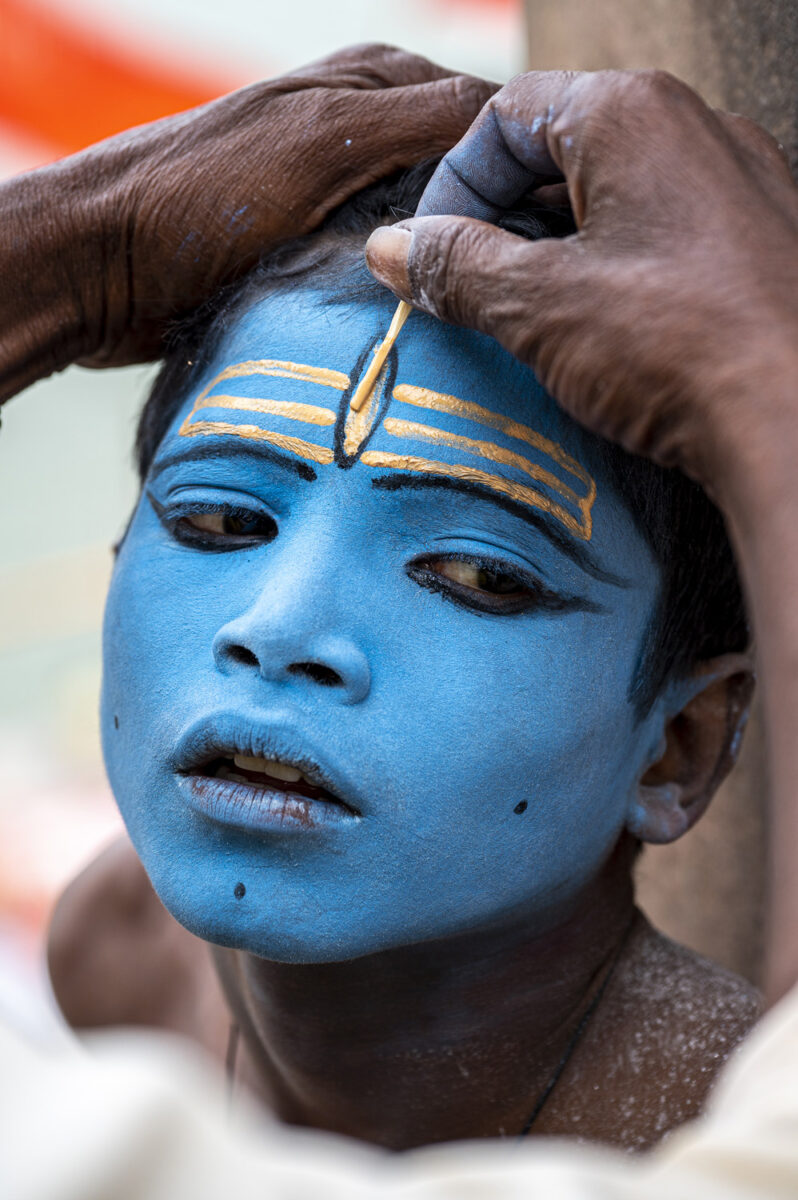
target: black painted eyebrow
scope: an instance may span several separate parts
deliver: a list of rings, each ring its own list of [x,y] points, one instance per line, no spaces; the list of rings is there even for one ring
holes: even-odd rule
[[[500,495],[487,487],[476,482],[445,477],[423,476],[397,472],[396,474],[376,476],[372,480],[372,486],[381,490],[392,491],[404,488],[419,489],[434,488],[456,491],[471,496],[476,496],[511,513],[536,529],[585,572],[601,582],[622,588],[630,588],[631,582],[623,577],[607,570],[598,563],[586,547],[566,537],[549,517],[511,499]]]
[[[227,444],[222,447],[216,442],[197,445],[189,449],[178,450],[155,463],[148,474],[148,478],[151,483],[170,467],[194,461],[226,458],[231,456],[254,458],[261,461],[265,459],[298,475],[303,479],[311,482],[317,479],[316,471],[306,462],[289,454],[285,454],[265,444],[260,444],[257,450],[240,442]]]

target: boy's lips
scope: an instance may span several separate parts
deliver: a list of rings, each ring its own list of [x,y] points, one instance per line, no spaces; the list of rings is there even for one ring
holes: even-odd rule
[[[245,721],[229,713],[196,724],[180,739],[173,764],[182,791],[195,811],[219,823],[245,829],[286,831],[354,821],[361,816],[359,809],[343,796],[343,785],[298,747],[299,739],[295,733]]]
[[[357,815],[355,810],[320,782],[320,774],[315,770],[311,778],[304,770],[289,762],[231,751],[225,755],[220,755],[187,774],[197,777],[213,778],[247,785],[254,788],[275,791],[340,805]]]
[[[312,798],[295,790],[196,774],[178,776],[178,783],[192,811],[216,824],[257,834],[297,832],[339,826],[353,826],[361,819],[350,807],[332,798]]]

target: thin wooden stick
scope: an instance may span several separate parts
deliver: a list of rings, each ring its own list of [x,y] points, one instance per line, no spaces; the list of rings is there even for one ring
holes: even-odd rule
[[[360,411],[370,396],[378,375],[396,339],[412,309],[411,305],[401,300],[396,310],[385,338],[375,351],[373,359],[350,401],[350,408],[356,412]]]

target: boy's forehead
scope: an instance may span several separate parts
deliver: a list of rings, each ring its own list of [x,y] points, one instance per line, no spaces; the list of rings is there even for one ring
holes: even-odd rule
[[[474,490],[544,514],[577,540],[590,540],[597,487],[584,459],[576,429],[527,370],[488,336],[449,326],[417,312],[412,314],[361,412],[354,412],[349,402],[391,320],[391,303],[322,304],[311,291],[270,296],[242,315],[220,345],[205,378],[182,410],[178,438],[219,438],[222,443],[249,442],[319,466],[373,469]]]
[[[239,319],[218,350],[207,377],[215,376],[223,367],[239,361],[273,359],[313,363],[346,374],[354,387],[363,373],[374,348],[383,338],[396,306],[392,296],[380,301],[324,304],[324,297],[306,289],[293,294],[278,294],[265,298]],[[537,381],[534,375],[487,335],[445,324],[414,310],[397,341],[391,359],[402,375],[415,376],[410,382],[443,392],[465,389],[473,399],[506,416],[548,426],[542,431],[567,437],[571,423]]]

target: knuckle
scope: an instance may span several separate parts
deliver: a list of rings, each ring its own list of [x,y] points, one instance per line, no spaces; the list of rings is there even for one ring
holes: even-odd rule
[[[462,262],[475,262],[474,234],[471,226],[475,223],[468,220],[439,217],[431,219],[420,237],[416,236],[408,265],[409,276],[414,298],[421,307],[446,321],[456,324],[465,324],[467,315],[465,301],[467,291],[460,268]]]
[[[597,83],[607,103],[615,107],[619,106],[643,113],[650,109],[659,110],[677,103],[703,103],[691,88],[669,72],[656,68],[623,71],[598,72]]]
[[[528,308],[526,303],[528,254],[533,245],[491,225],[469,218],[429,218],[436,226],[428,226],[417,253],[410,253],[409,274],[414,299],[419,306],[448,323],[473,328],[496,336],[513,354],[521,349],[527,326]]]
[[[455,102],[458,112],[462,112],[472,119],[485,108],[492,105],[499,86],[488,81],[469,75],[458,75],[452,80]]]
[[[753,148],[764,154],[786,160],[785,148],[772,134],[751,118],[741,114],[733,113],[725,113],[724,118],[727,124],[739,137]]]

